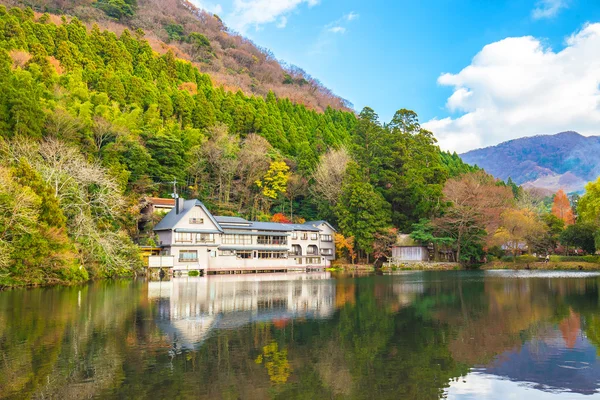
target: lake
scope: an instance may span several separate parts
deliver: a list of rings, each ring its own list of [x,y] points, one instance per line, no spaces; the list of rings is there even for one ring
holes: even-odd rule
[[[600,274],[578,272],[448,271],[356,276],[308,273],[215,276],[154,281],[103,281],[79,287],[60,287],[0,292],[0,398],[20,398],[257,399],[571,399],[600,397]]]

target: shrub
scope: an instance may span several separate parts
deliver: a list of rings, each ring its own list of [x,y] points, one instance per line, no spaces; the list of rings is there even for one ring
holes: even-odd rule
[[[193,277],[199,276],[199,271],[197,271],[193,270],[195,271],[190,271],[188,272],[188,276]]]
[[[531,263],[536,262],[538,261],[537,257],[530,255],[523,255],[517,257],[517,262],[520,263]]]

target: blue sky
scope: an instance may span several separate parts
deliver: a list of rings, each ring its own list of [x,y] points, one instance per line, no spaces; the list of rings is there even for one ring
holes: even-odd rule
[[[416,111],[427,128],[432,130],[444,149],[462,151],[494,144],[515,137],[575,130],[587,135],[600,133],[600,94],[598,90],[600,77],[600,51],[600,17],[600,0],[429,0],[425,1],[295,0],[194,0],[197,4],[220,15],[227,25],[247,36],[261,46],[271,49],[277,58],[302,68],[336,93],[352,102],[358,111],[366,105],[374,108],[383,121],[389,121],[398,108],[409,108]]]

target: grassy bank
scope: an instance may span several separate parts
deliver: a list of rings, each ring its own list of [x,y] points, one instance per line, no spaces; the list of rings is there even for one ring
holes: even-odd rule
[[[368,264],[337,264],[325,269],[329,272],[353,272],[357,271],[364,272],[371,272],[375,270],[375,266]]]
[[[457,263],[437,262],[415,262],[411,263],[406,263],[395,265],[384,265],[381,269],[386,272],[393,271],[409,271],[413,270],[422,271],[436,271],[455,270],[464,269],[461,265]]]
[[[583,261],[551,261],[547,263],[543,262],[530,262],[528,263],[516,262],[494,261],[483,265],[480,269],[504,269],[527,270],[572,270],[595,271],[600,271],[600,263],[596,262],[587,262]]]

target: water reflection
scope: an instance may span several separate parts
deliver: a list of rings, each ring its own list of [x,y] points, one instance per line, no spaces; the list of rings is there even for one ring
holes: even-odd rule
[[[266,274],[258,276],[242,275],[219,275],[200,278],[174,278],[169,281],[148,282],[148,299],[158,302],[157,324],[164,333],[168,334],[175,350],[198,348],[211,333],[216,330],[238,328],[248,324],[270,322],[279,327],[285,326],[291,319],[315,319],[331,317],[335,310],[335,281],[331,280],[331,273]]]
[[[588,398],[600,395],[600,315],[599,274],[562,273],[462,272],[455,271],[434,273],[415,272],[388,276],[351,277],[326,273],[210,276],[198,278],[181,278],[161,282],[127,281],[95,283],[87,286],[4,292],[0,294],[0,398],[164,398],[245,399],[306,398],[451,399],[560,398]]]

